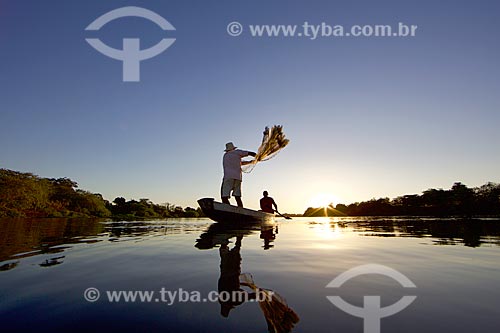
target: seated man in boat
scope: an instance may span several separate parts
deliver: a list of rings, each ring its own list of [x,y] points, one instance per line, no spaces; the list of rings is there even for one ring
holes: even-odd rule
[[[260,199],[260,206],[262,211],[273,214],[274,212],[278,210],[277,205],[272,197],[269,197],[267,191],[264,191],[263,194],[264,197]],[[274,210],[273,208],[274,205]]]
[[[223,157],[223,165],[224,175],[221,190],[221,198],[223,203],[230,204],[229,199],[232,193],[236,200],[238,207],[244,207],[241,199],[241,193],[242,171],[241,166],[246,163],[241,159],[248,156],[256,157],[256,153],[248,151],[237,149],[232,142],[226,144],[225,153]]]

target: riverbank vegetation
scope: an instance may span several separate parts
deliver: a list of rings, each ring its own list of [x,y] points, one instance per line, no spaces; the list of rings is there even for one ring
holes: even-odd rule
[[[156,204],[147,199],[129,200],[119,197],[110,202],[104,199],[101,194],[78,189],[78,183],[68,178],[42,178],[30,173],[24,173],[0,168],[0,217],[109,217],[125,219],[184,217],[197,217],[202,216],[201,209],[185,208],[167,203],[163,204]]]
[[[482,186],[474,188],[470,188],[460,182],[456,182],[449,190],[437,189],[429,189],[425,191],[420,195],[405,195],[392,199],[386,198],[374,199],[367,201],[354,203],[347,205],[343,204],[331,205],[324,207],[315,208],[311,207],[304,212],[303,216],[434,216],[438,217],[457,216],[465,217],[480,216],[500,216],[500,184],[488,183]]]
[[[117,197],[111,202],[103,198],[102,194],[86,191],[78,188],[78,183],[68,178],[42,178],[30,173],[24,173],[0,168],[0,217],[92,217],[126,219],[147,219],[177,217],[202,217],[203,213],[200,208],[182,207],[168,203],[156,204],[145,198],[137,200],[127,200],[122,197]],[[500,184],[490,183],[474,188],[470,188],[458,181],[449,190],[437,189],[428,189],[421,194],[407,195],[401,196],[394,199],[383,198],[349,204],[330,205],[326,207],[309,207],[302,216],[426,216],[446,217],[451,216],[500,216]]]

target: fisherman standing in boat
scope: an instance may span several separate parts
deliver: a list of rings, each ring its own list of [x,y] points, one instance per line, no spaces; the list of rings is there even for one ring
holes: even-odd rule
[[[244,207],[241,199],[241,193],[242,171],[241,166],[250,162],[240,160],[245,157],[250,156],[256,157],[256,153],[237,149],[232,142],[226,144],[225,153],[223,157],[223,166],[224,174],[221,189],[221,198],[223,203],[230,204],[229,199],[232,193],[236,200],[238,207]]]

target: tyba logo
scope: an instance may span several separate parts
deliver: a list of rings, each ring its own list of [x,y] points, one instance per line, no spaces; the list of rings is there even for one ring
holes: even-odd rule
[[[346,302],[339,296],[327,296],[327,299],[337,307],[347,313],[364,319],[364,333],[380,333],[380,322],[381,318],[387,317],[395,314],[403,310],[413,302],[417,296],[403,296],[398,302],[386,307],[381,307],[381,296],[364,296],[364,302],[363,307],[358,307]],[[380,274],[392,278],[405,288],[416,288],[415,284],[404,275],[397,271],[389,267],[375,264],[369,264],[353,268],[339,275],[326,286],[328,288],[339,288],[346,282],[358,276],[368,274]]]
[[[115,49],[105,44],[100,40],[96,38],[87,38],[86,40],[91,46],[104,55],[123,62],[123,81],[128,82],[136,82],[140,81],[140,61],[149,59],[158,55],[163,52],[175,42],[175,38],[164,38],[157,44],[147,49],[140,50],[140,39],[136,38],[123,38],[123,50]],[[104,14],[92,22],[85,30],[90,31],[95,31],[99,30],[106,24],[116,19],[124,17],[140,17],[151,21],[157,24],[164,31],[175,29],[166,19],[154,12],[140,7],[129,6],[113,10]]]

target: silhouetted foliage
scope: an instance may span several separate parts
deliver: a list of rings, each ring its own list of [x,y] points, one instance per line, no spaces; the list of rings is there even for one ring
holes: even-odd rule
[[[339,216],[339,212],[349,216],[436,216],[440,217],[451,216],[462,216],[466,217],[475,216],[495,216],[500,215],[500,184],[488,183],[480,187],[474,188],[469,188],[463,184],[457,181],[450,190],[436,189],[430,189],[425,191],[420,195],[404,195],[391,200],[389,198],[373,199],[363,202],[357,202],[349,205],[339,204],[332,211],[332,207],[320,208],[309,208],[304,212],[304,216]]]
[[[143,198],[138,201],[132,200],[126,201],[123,197],[118,197],[113,200],[113,203],[108,204],[108,208],[112,213],[113,217],[125,219],[148,218],[157,218],[180,217],[202,217],[201,209],[198,210],[188,207],[184,209],[182,207],[173,205],[169,203],[161,204],[155,204],[148,199]]]
[[[67,178],[51,179],[39,177],[30,173],[23,173],[4,169],[0,169],[0,217],[84,217],[88,216],[103,217],[107,217],[111,215],[110,211],[106,207],[106,202],[101,195],[77,189],[77,183]]]
[[[340,210],[332,205],[331,203],[329,206],[325,207],[316,208],[310,207],[304,212],[303,216],[308,217],[315,217],[334,216],[344,216],[346,215],[344,211]],[[342,209],[343,209],[345,205],[340,206],[338,205],[336,206]]]
[[[203,216],[201,209],[195,209],[188,207],[184,208],[167,203],[162,205],[154,204],[148,199],[131,200],[127,201],[122,197],[118,197],[111,203],[103,198],[101,194],[88,192],[77,188],[79,184],[67,178],[52,179],[39,177],[30,173],[23,173],[5,169],[0,169],[0,217],[111,217],[128,219],[145,218],[190,217],[198,217]]]

